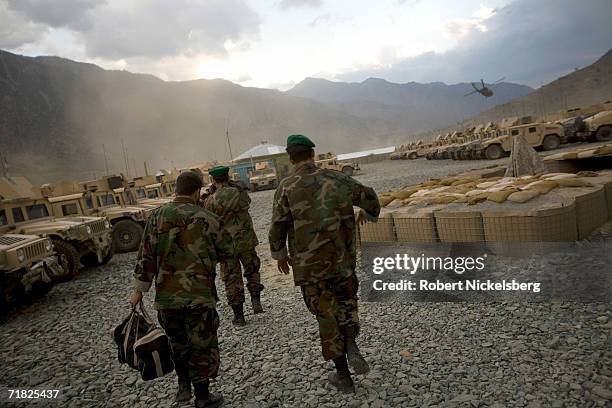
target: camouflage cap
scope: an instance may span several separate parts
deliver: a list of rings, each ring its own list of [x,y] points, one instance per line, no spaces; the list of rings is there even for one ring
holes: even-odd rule
[[[305,146],[310,148],[314,148],[315,144],[307,137],[303,135],[295,134],[297,135],[292,135],[288,136],[287,141],[287,147],[298,145]]]
[[[228,166],[218,165],[208,170],[208,174],[212,176],[213,177],[217,177],[221,176],[226,175],[229,173],[229,168]]]

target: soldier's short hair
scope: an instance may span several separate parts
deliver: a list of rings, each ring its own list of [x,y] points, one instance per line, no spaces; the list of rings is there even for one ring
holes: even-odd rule
[[[310,147],[303,145],[289,145],[286,149],[289,155],[290,160],[295,163],[308,160],[314,156],[314,149]]]
[[[229,181],[229,175],[227,174],[222,174],[224,175],[213,176],[213,180],[216,182],[225,182]]]
[[[191,171],[187,171],[182,173],[177,177],[176,184],[176,194],[179,195],[190,196],[203,187],[203,182],[201,176]]]

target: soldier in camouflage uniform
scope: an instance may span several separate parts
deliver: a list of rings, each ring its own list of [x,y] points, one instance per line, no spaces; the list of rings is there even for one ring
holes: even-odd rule
[[[269,240],[272,256],[278,263],[280,272],[287,274],[292,266],[295,285],[300,286],[306,306],[318,321],[323,356],[325,360],[333,360],[337,371],[329,374],[329,382],[343,392],[354,392],[354,385],[348,368],[349,364],[357,374],[367,373],[369,366],[360,353],[355,340],[359,332],[358,303],[358,280],[355,273],[356,261],[356,222],[353,210],[354,205],[362,208],[358,221],[368,218],[374,221],[380,212],[380,205],[374,190],[337,171],[318,168],[314,162],[314,143],[303,135],[291,135],[287,141],[287,151],[295,168],[294,173],[282,180],[275,193]],[[288,252],[286,245],[287,238],[289,243]]]
[[[255,249],[258,243],[249,211],[250,199],[246,189],[238,183],[230,182],[229,177],[229,166],[217,166],[210,169],[209,173],[214,181],[214,192],[204,201],[204,207],[222,218],[224,228],[232,238],[234,256],[224,260],[221,264],[221,277],[225,287],[228,303],[232,307],[234,314],[233,325],[242,326],[246,324],[243,307],[245,301],[244,286],[241,267],[242,266],[250,295],[254,313],[262,313],[263,309],[260,300],[260,294],[264,287],[261,283],[260,274],[260,260]]]
[[[155,280],[155,307],[158,311],[158,318],[172,345],[179,385],[176,401],[187,401],[191,399],[191,383],[193,383],[197,408],[219,407],[223,402],[223,397],[218,393],[209,393],[209,379],[217,377],[220,361],[217,334],[219,319],[216,309],[215,267],[218,261],[231,255],[230,238],[223,232],[221,220],[211,212],[195,205],[199,197],[202,181],[200,176],[192,172],[186,172],[179,175],[176,186],[176,197],[172,202],[157,209],[149,218],[145,228],[134,276],[134,292],[130,300],[134,306],[142,300],[142,292],[147,292]]]

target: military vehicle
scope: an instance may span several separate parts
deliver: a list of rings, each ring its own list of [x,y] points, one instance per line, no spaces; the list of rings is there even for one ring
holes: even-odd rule
[[[77,273],[81,262],[84,266],[92,266],[106,263],[113,257],[113,249],[111,233],[111,224],[106,218],[77,216],[59,217],[52,216],[52,209],[49,201],[37,193],[28,180],[22,177],[13,177],[9,178],[0,178],[0,218],[5,222],[0,227],[0,233],[5,233],[31,235],[45,235],[51,238],[55,251],[60,257],[62,266],[66,272],[65,278],[69,279]]]
[[[427,160],[431,160],[436,159],[437,156],[438,158],[438,150],[442,148],[445,144],[445,140],[448,135],[443,135],[439,134],[435,139],[431,148],[426,152],[425,156]]]
[[[395,160],[399,159],[406,160],[414,160],[425,156],[428,151],[433,145],[430,143],[425,143],[421,140],[416,141],[418,142],[414,142],[397,147],[400,149],[393,153],[390,157],[391,160]]]
[[[37,296],[45,293],[51,286],[53,282],[62,280],[66,273],[60,264],[59,260],[53,249],[53,244],[49,238],[31,235],[9,234],[0,234],[0,316],[5,313],[8,306],[15,303],[28,296]],[[6,225],[9,221],[5,218],[0,218],[0,225]]]
[[[575,121],[575,129],[572,137],[580,141],[599,142],[612,140],[612,110],[605,110],[580,120],[577,124]]]
[[[174,189],[172,183],[167,180],[160,180],[154,176],[150,175],[133,178],[135,179],[128,183],[128,187],[133,188],[136,195],[137,204],[143,204],[160,206],[169,202],[172,201],[172,196],[174,193]]]
[[[484,141],[481,145],[480,150],[483,157],[490,160],[498,159],[508,155],[512,147],[512,138],[520,135],[524,136],[528,143],[535,148],[541,148],[544,150],[550,150],[558,148],[561,144],[566,142],[564,129],[562,125],[551,123],[530,123],[511,126],[501,130],[501,135],[497,137]]]
[[[319,168],[328,169],[339,171],[349,176],[353,175],[355,171],[359,171],[360,169],[359,165],[355,163],[340,161],[337,160],[337,156],[330,152],[318,154],[315,159],[315,163]]]
[[[455,160],[459,160],[459,153],[462,149],[470,140],[476,128],[472,127],[467,129],[463,132],[457,132],[459,133],[456,137],[454,142],[449,146],[447,150],[449,154],[451,159]]]
[[[274,167],[270,166],[268,162],[259,162],[255,164],[255,169],[249,172],[249,187],[251,191],[257,191],[271,189],[275,189],[278,185],[278,179],[276,171]]]
[[[50,201],[53,213],[57,217],[62,217],[78,215],[83,216],[96,216],[105,217],[111,222],[113,243],[115,251],[120,252],[136,251],[139,247],[145,223],[152,209],[139,206],[128,206],[123,204],[121,194],[113,192],[115,188],[121,188],[123,184],[123,176],[106,176],[97,180],[78,183],[64,182],[42,185],[41,190],[42,195]]]
[[[447,134],[438,139],[438,146],[435,150],[431,151],[431,159],[438,160],[450,159],[451,157],[450,153],[452,148],[457,144],[462,142],[462,133],[457,131]]]

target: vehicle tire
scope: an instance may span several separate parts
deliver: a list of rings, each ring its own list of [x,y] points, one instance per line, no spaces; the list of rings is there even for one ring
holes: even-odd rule
[[[489,160],[496,160],[502,158],[505,154],[503,150],[500,145],[496,144],[492,144],[487,147],[485,151],[485,157]]]
[[[58,254],[62,266],[65,272],[64,276],[59,278],[58,281],[69,281],[75,276],[79,269],[80,264],[79,261],[79,255],[77,250],[73,244],[57,238],[52,238],[53,247]]]
[[[114,255],[114,248],[111,247],[109,251],[103,258],[101,262],[98,261],[98,257],[96,253],[91,252],[84,254],[81,258],[81,263],[86,267],[94,267],[106,264],[111,260]]]
[[[138,250],[143,234],[143,227],[138,223],[129,219],[125,219],[119,221],[113,225],[112,234],[113,248],[119,253],[130,252]]]
[[[348,176],[352,176],[353,174],[353,168],[349,166],[344,166],[342,169],[342,173],[343,173]]]
[[[561,140],[559,136],[555,134],[550,134],[545,136],[542,143],[542,147],[545,151],[557,149],[561,144]]]
[[[595,136],[595,140],[598,141],[608,141],[612,140],[612,127],[610,126],[601,126],[597,131]]]
[[[408,158],[411,160],[414,160],[418,158],[416,152],[415,154],[414,152],[410,154]]]

